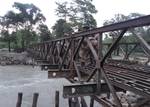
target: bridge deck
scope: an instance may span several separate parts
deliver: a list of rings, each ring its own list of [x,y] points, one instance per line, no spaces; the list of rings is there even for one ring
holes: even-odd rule
[[[148,66],[139,66],[135,64],[136,65],[131,65],[116,63],[108,63],[104,65],[104,70],[105,70],[107,75],[111,81],[112,84],[117,87],[127,90],[129,90],[136,93],[141,95],[145,97],[149,97],[150,99],[150,70]],[[89,65],[85,67],[79,67],[81,72],[83,72],[88,75],[91,74],[92,70],[94,69],[95,65],[93,64],[94,65]]]
[[[106,70],[107,74],[113,85],[114,85],[118,87],[123,88],[123,89],[132,91],[136,93],[144,96],[145,97],[149,97],[150,99],[150,75],[147,74],[147,73],[140,71],[142,72],[135,71],[135,70],[120,68],[113,66],[109,65],[105,65],[104,69]]]

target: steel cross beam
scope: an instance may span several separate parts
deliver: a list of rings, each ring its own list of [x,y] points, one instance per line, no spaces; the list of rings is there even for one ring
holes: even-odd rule
[[[83,36],[90,36],[90,35],[99,33],[108,32],[112,31],[125,29],[130,28],[145,26],[150,25],[150,15],[146,15],[148,16],[145,16],[129,20],[113,24],[112,24],[105,26],[89,30],[88,30],[81,32],[75,33],[71,35],[73,39],[74,38],[75,38]],[[71,38],[69,37],[65,37],[63,38],[52,40],[55,41]],[[49,42],[51,41],[46,41]]]
[[[112,31],[125,29],[130,28],[145,26],[150,25],[150,15],[146,15],[148,16],[145,16],[129,20],[113,24],[112,24],[105,26],[97,28],[96,28],[89,30],[84,31],[72,34],[71,37],[74,38],[75,38],[83,36],[90,36],[90,35],[99,33],[108,32]],[[71,38],[69,37],[65,37],[61,38],[49,41],[45,41],[45,43],[50,43],[48,42],[63,40]],[[42,44],[40,43],[39,43],[37,44]]]
[[[107,57],[111,54],[118,44],[119,40],[120,41],[124,34],[127,30],[128,29],[126,29],[122,31],[120,35],[116,40],[111,46],[106,54],[101,61],[101,65],[102,67]]]
[[[150,45],[143,39],[144,38],[139,35],[134,33],[136,32],[132,31],[131,31],[134,36],[136,36],[142,45],[142,46],[149,55],[150,55]]]
[[[93,95],[97,94],[97,84],[95,83],[86,83],[82,84],[77,84],[69,85],[65,85],[63,89],[63,97],[66,98],[72,97],[76,97],[79,96],[77,97],[86,96]],[[106,93],[110,91],[107,84],[105,83],[100,84],[102,85],[101,93]],[[117,87],[114,88],[119,92],[120,91],[122,91],[122,89]]]

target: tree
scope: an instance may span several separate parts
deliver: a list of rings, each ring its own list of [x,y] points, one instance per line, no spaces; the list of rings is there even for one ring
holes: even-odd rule
[[[41,22],[41,23],[46,20],[46,19],[41,12],[41,10],[33,4],[24,4],[16,2],[15,2],[13,6],[15,8],[21,12],[17,14],[21,16],[22,16],[21,19],[20,24],[21,22],[22,26],[30,28],[29,27],[31,26]],[[18,18],[20,18],[19,16]],[[18,22],[19,24],[19,21]]]
[[[14,22],[12,22],[14,21],[9,18],[11,15],[12,19],[15,19],[16,14],[12,11],[9,11],[6,13],[7,14],[2,17],[1,18],[0,23],[1,27],[1,31],[2,41],[9,43],[8,44],[8,49],[10,53],[11,49],[11,45],[10,47],[12,41],[13,43],[15,39],[15,36],[11,34],[10,30],[10,28],[12,32],[14,30],[12,29],[11,28]]]
[[[52,35],[50,31],[47,26],[48,25],[42,24],[41,23],[38,27],[40,39],[41,42],[50,40],[51,38],[52,40]]]
[[[97,11],[95,7],[92,3],[92,0],[72,0],[72,2],[68,3],[69,2],[57,3],[56,3],[58,6],[56,10],[58,17],[60,17],[65,20],[65,21],[71,25],[72,29],[77,30],[75,29],[80,29],[84,26],[88,26],[88,27],[92,28],[96,27],[97,23],[96,25],[96,21],[92,15],[97,13]]]
[[[130,14],[126,16],[122,14],[119,14],[115,15],[115,17],[109,20],[106,20],[104,23],[104,25],[107,25],[120,22],[123,21],[124,21],[136,18],[143,16],[144,16],[143,14],[135,13],[130,13]],[[148,26],[144,27],[138,27],[133,29],[129,29],[131,32],[131,30],[133,31],[137,34],[142,36],[146,41],[150,41],[149,37],[150,33],[150,27]],[[134,36],[132,36],[134,35],[130,32],[125,33],[128,34],[122,38],[120,42],[125,43],[132,43],[139,42],[139,40]],[[105,38],[104,41],[106,43],[112,42],[112,40],[113,40],[119,36],[120,32],[120,30],[116,31],[110,32],[107,34],[110,35],[112,38],[113,39],[109,38]],[[127,51],[127,50],[132,49],[133,49],[133,46],[130,45],[129,47],[124,47],[122,44],[122,49]],[[141,50],[138,46],[137,50],[140,51],[138,50],[142,51]]]
[[[66,21],[67,21],[67,17],[69,14],[69,8],[67,8],[67,6],[68,2],[58,3],[60,2],[55,2],[58,7],[57,7],[56,11],[56,15],[57,15],[61,18],[62,18]]]
[[[110,20],[106,20],[103,24],[104,26],[107,25],[108,25],[120,22],[128,20],[128,17],[122,14],[116,14],[113,19],[112,17]],[[110,32],[109,35],[114,39],[119,36],[120,32],[121,31],[112,31],[114,32]]]
[[[18,42],[22,42],[17,44],[21,44],[21,45],[24,50],[24,47],[28,46],[30,43],[31,42],[37,40],[37,35],[34,30],[35,30],[36,27],[40,25],[38,24],[44,23],[45,19],[46,20],[42,13],[41,14],[41,10],[33,4],[26,4],[15,2],[13,6],[16,10],[18,10],[17,12],[11,11],[8,12],[2,17],[1,24],[3,30],[7,30],[9,35],[11,35],[12,30],[13,31],[17,32],[15,33],[16,35],[16,39],[18,39]]]
[[[95,28],[97,24],[96,25],[96,20],[94,18],[92,14],[96,14],[97,12],[96,8],[95,7],[92,3],[93,0],[74,0],[74,4],[77,6],[75,8],[79,11],[77,11],[79,14],[78,18],[80,22],[82,25],[83,26],[89,26],[91,28]]]
[[[15,33],[9,34],[10,33],[6,30],[2,30],[1,33],[1,37],[2,35],[1,40],[8,43],[8,47],[9,53],[11,50],[11,42],[15,42],[16,38],[17,37],[13,34]]]
[[[71,24],[67,23],[64,19],[59,19],[52,28],[54,33],[56,37],[57,38],[62,37],[67,33],[71,33],[73,30],[70,25]]]
[[[122,14],[116,14],[115,17],[109,20],[106,20],[103,24],[103,25],[107,25],[116,23],[128,20],[136,18],[143,16],[145,16],[143,14],[135,13],[130,13],[130,14],[126,16]],[[135,28],[134,31],[139,34],[146,35],[147,35],[148,31],[147,32],[147,28],[141,27],[137,27],[139,28]],[[128,41],[132,42],[136,42],[137,40],[133,37],[127,36],[129,37],[124,37],[122,40],[122,42],[128,42]],[[120,30],[118,31],[114,31],[109,33],[110,37],[111,35],[113,39],[119,36],[120,32]],[[132,36],[131,32],[130,34],[129,32],[128,34]]]
[[[32,4],[24,4],[16,2],[15,2],[13,6],[15,8],[21,12],[17,15],[18,17],[17,18],[22,20],[17,20],[17,22],[16,22],[20,27],[22,30],[23,28],[22,33],[22,48],[23,48],[29,44],[30,42],[31,40],[32,42],[34,35],[35,37],[34,33],[32,36],[33,30],[34,25],[36,25],[36,26],[41,23],[45,21],[46,20],[42,13],[41,14],[41,10],[39,8]],[[19,17],[20,16],[22,17]]]

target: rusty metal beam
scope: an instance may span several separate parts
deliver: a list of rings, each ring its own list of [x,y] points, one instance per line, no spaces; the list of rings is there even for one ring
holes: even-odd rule
[[[91,42],[87,37],[86,40],[86,41],[94,57],[96,61],[99,60],[99,59],[98,55]]]
[[[70,69],[64,69],[61,71],[58,70],[60,69],[49,69],[48,72],[48,78],[68,78],[71,74]]]
[[[107,76],[105,71],[102,67],[101,70],[102,74],[105,79],[106,83],[107,83],[110,90],[110,92],[111,92],[116,104],[117,104],[117,107],[122,107],[122,106],[118,97],[116,94],[116,91],[114,87],[108,78],[108,76]]]
[[[73,57],[74,61],[77,55],[77,53],[78,53],[82,43],[83,43],[84,39],[84,37],[82,37],[78,45],[76,50],[75,51],[75,52]]]
[[[89,30],[83,31],[84,32],[75,33],[71,35],[73,38],[84,36],[91,36],[89,35],[100,33],[113,31],[117,30],[121,30],[124,29],[137,27],[150,25],[150,15],[146,15],[148,16],[145,16],[137,18],[130,20],[125,21],[113,24],[112,24],[105,26]],[[52,41],[57,41],[67,39],[71,37],[66,37],[62,38],[53,40]],[[46,41],[46,42],[50,42],[51,41]]]
[[[59,69],[59,65],[57,64],[50,64],[46,63],[48,64],[39,64],[40,67],[41,65],[41,70],[56,69]]]
[[[86,96],[93,95],[97,95],[98,94],[97,91],[97,84],[92,82],[93,83],[89,83],[79,84],[67,85],[63,87],[63,96],[64,98],[77,97]],[[110,91],[107,84],[105,83],[100,84],[102,85],[101,92],[101,93],[105,93],[110,92]],[[122,91],[122,89],[120,88],[115,87],[116,90],[118,91]]]
[[[76,70],[77,75],[80,82],[82,81],[81,78],[81,72],[79,70],[75,61],[73,61],[74,65],[74,66]]]
[[[71,41],[70,41],[66,51],[65,53],[61,64],[59,70],[61,70],[65,61],[69,51],[72,44],[73,38],[71,38]]]
[[[140,42],[142,45],[142,46],[149,55],[150,55],[150,45],[146,42],[147,41],[142,38],[144,37],[142,37],[134,32],[135,31],[131,31],[132,34],[137,37]]]
[[[86,82],[89,82],[95,74],[97,70],[96,68],[94,69],[93,70],[87,79]]]
[[[102,98],[98,98],[97,96],[90,96],[99,103],[103,105],[105,107],[117,107],[111,103],[107,101]]]
[[[101,65],[102,67],[106,59],[113,51],[116,47],[123,36],[127,30],[128,29],[124,29],[120,34],[118,38],[117,38],[115,42],[114,40],[114,42],[111,46],[106,54],[101,61]]]

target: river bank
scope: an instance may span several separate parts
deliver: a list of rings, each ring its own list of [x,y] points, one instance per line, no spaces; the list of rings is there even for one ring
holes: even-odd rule
[[[27,52],[18,53],[14,52],[9,52],[6,50],[4,50],[0,49],[0,65],[4,66],[7,65],[32,65],[33,63],[32,59]]]

